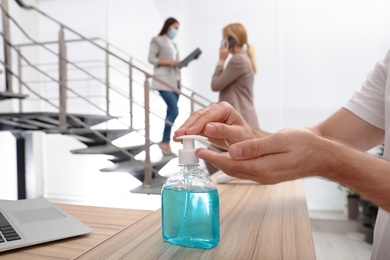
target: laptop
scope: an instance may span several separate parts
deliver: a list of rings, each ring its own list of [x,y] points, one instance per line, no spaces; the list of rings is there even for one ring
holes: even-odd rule
[[[86,234],[92,232],[90,228],[75,218],[64,212],[47,200],[43,198],[31,199],[12,201],[6,201],[0,202],[0,252],[42,243]]]

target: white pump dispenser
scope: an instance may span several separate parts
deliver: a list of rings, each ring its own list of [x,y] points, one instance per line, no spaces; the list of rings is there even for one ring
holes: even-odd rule
[[[199,163],[199,159],[196,155],[195,153],[196,149],[194,147],[194,140],[207,141],[207,138],[202,136],[196,135],[185,135],[177,138],[183,140],[183,149],[179,149],[178,160],[180,165],[196,165]]]
[[[179,150],[178,158],[179,164],[179,171],[167,179],[162,189],[161,201],[162,223],[162,237],[168,242],[182,246],[202,248],[210,248],[215,247],[219,243],[220,237],[219,208],[219,196],[215,185],[207,174],[199,170],[199,158],[195,155],[194,140],[205,141],[207,138],[195,135],[188,135],[177,138],[183,140],[183,149]]]

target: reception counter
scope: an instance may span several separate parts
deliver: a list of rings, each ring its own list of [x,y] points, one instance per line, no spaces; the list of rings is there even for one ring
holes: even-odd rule
[[[225,184],[217,184],[220,198],[220,230],[221,240],[218,246],[212,249],[201,249],[182,247],[165,242],[161,235],[161,210],[151,212],[125,209],[124,210],[81,206],[61,205],[64,210],[90,225],[94,230],[90,235],[66,240],[66,247],[56,246],[64,241],[60,241],[24,249],[20,249],[8,254],[15,257],[26,256],[26,252],[45,248],[44,252],[39,255],[44,258],[45,251],[49,256],[67,259],[210,259],[315,259],[315,254],[303,184],[301,180],[292,181],[270,186],[240,180]],[[120,215],[109,215],[110,210],[117,210]],[[75,214],[71,207],[76,207],[79,214]],[[106,215],[105,220],[99,219],[102,215]],[[94,220],[100,223],[93,227]],[[96,232],[102,233],[98,237]],[[7,256],[0,254],[0,258]],[[82,216],[89,215],[88,219]],[[214,180],[217,175],[213,175]]]

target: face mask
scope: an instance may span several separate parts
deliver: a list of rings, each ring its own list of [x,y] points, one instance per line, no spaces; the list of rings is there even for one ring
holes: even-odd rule
[[[171,39],[175,38],[175,37],[177,34],[178,30],[174,29],[176,28],[171,28],[173,29],[169,30],[168,35],[169,38]]]
[[[221,43],[221,46],[225,45],[226,41],[226,39],[222,39],[220,45]]]

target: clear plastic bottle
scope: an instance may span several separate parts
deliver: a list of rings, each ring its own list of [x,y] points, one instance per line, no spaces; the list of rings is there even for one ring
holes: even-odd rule
[[[194,139],[207,139],[201,136],[187,135],[189,136],[182,136],[183,142],[183,149],[179,151],[179,163],[180,171],[167,179],[162,189],[162,237],[168,242],[182,246],[202,248],[213,248],[219,243],[220,239],[219,204],[219,196],[215,185],[206,173],[201,172],[198,168],[199,164],[199,159],[195,154],[194,143]]]

